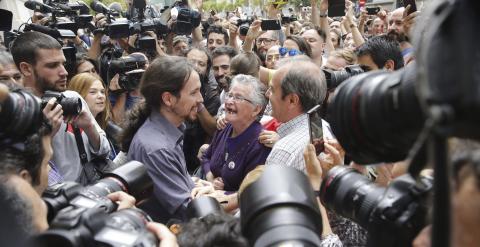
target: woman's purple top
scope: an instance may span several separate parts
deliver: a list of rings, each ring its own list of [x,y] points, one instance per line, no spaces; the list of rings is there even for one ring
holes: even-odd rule
[[[255,120],[246,130],[237,136],[232,138],[230,137],[233,129],[230,123],[222,130],[216,132],[210,145],[202,158],[202,167],[205,174],[210,170],[215,177],[222,177],[225,191],[237,191],[246,174],[255,168],[256,166],[265,164],[266,159],[272,149],[267,147],[258,141],[259,134],[263,129],[262,125]]]

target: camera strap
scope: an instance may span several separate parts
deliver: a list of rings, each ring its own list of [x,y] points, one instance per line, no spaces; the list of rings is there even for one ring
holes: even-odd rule
[[[77,126],[73,125],[73,128],[76,142],[79,154],[80,160],[81,160],[81,164],[84,165],[87,163],[88,163],[88,159],[84,145],[83,139],[81,135],[80,129]]]

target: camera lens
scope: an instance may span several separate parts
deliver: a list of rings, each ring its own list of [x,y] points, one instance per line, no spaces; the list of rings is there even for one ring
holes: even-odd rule
[[[135,161],[130,161],[124,165],[115,169],[112,173],[105,174],[105,178],[97,182],[96,186],[103,189],[103,193],[109,193],[121,190],[137,198],[141,197],[145,191],[149,190],[154,185],[145,167],[141,162]],[[105,194],[99,194],[102,195],[107,195]]]
[[[81,98],[73,97],[64,97],[60,102],[61,107],[62,105],[63,115],[66,116],[76,116],[80,114],[82,110],[82,103],[80,99]]]
[[[43,114],[41,110],[41,101],[31,94],[24,91],[19,90],[9,93],[8,97],[0,106],[0,124],[1,134],[14,137],[25,136],[33,133],[39,129],[43,122]]]
[[[187,208],[187,215],[189,219],[196,218],[201,218],[211,214],[219,214],[224,212],[219,203],[215,198],[207,196],[202,196],[200,197],[192,200],[189,204]]]
[[[426,216],[429,208],[428,195],[432,187],[431,179],[425,178],[417,182],[411,175],[407,174],[401,176],[392,181],[387,187],[380,187],[355,170],[345,166],[338,166],[331,169],[326,176],[322,183],[320,194],[320,198],[324,206],[338,215],[349,218],[363,227],[369,232],[368,246],[410,246],[413,240],[426,224]]]
[[[353,160],[360,164],[369,164],[381,162],[392,162],[403,160],[419,134],[424,122],[424,116],[415,92],[415,67],[409,65],[406,69],[391,73],[382,71],[373,71],[350,78],[339,86],[328,108],[332,129],[342,146],[351,156]]]
[[[346,66],[344,70],[337,71],[333,71],[324,69],[325,76],[327,81],[327,87],[328,89],[332,89],[337,87],[344,81],[353,76],[360,74],[364,72],[362,68],[360,66],[356,65]]]
[[[379,200],[382,196],[386,188],[379,187],[366,177],[355,170],[344,166],[338,166],[331,169],[323,181],[320,192],[320,198],[322,202],[328,209],[332,210],[339,215],[352,219],[364,227],[368,226],[370,216],[372,211],[376,206]]]
[[[248,32],[249,28],[249,24],[247,23],[248,24],[244,24],[240,25],[239,30],[239,34],[242,36],[246,36]]]
[[[243,191],[240,198],[241,220],[243,234],[248,239],[252,246],[277,246],[288,243],[302,243],[298,246],[320,246],[320,234],[322,230],[321,216],[313,191],[309,182],[305,175],[301,172],[293,168],[275,165],[266,167],[261,177]]]

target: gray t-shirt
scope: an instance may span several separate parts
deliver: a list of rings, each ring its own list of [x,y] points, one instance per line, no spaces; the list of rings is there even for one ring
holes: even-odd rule
[[[171,123],[158,112],[153,112],[136,133],[129,148],[128,155],[128,160],[135,160],[141,162],[145,165],[150,176],[154,184],[154,191],[155,198],[159,205],[157,212],[163,216],[160,217],[166,219],[173,218],[184,219],[184,211],[190,200],[191,191],[195,186],[187,171],[184,154],[182,150],[183,144],[183,124],[178,128]]]

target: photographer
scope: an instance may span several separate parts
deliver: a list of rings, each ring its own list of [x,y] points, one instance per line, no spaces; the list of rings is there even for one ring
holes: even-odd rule
[[[99,126],[90,112],[87,105],[78,93],[71,91],[66,91],[67,81],[67,72],[64,66],[65,58],[62,52],[60,44],[56,40],[49,36],[38,32],[27,32],[20,35],[14,42],[12,48],[12,53],[15,63],[24,77],[24,83],[27,88],[31,88],[37,96],[43,96],[46,90],[51,90],[57,92],[63,92],[64,97],[76,97],[81,99],[81,103],[82,109],[78,116],[69,116],[66,118],[62,117],[63,111],[61,105],[55,103],[57,99],[50,99],[43,110],[45,117],[49,120],[53,127],[53,147],[55,151],[52,160],[53,164],[58,167],[61,174],[66,181],[82,181],[86,183],[93,178],[86,176],[82,166],[85,162],[81,160],[79,149],[81,145],[77,143],[75,136],[73,133],[75,128],[84,131],[80,134],[84,144],[83,148],[89,162],[94,156],[104,158],[109,155],[110,149],[105,133]]]
[[[400,48],[399,44],[395,40],[391,40],[388,36],[383,35],[381,36],[376,36],[368,40],[363,44],[356,49],[356,52],[358,63],[364,71],[378,70],[383,69],[392,71],[397,70],[404,67],[404,62]]]

